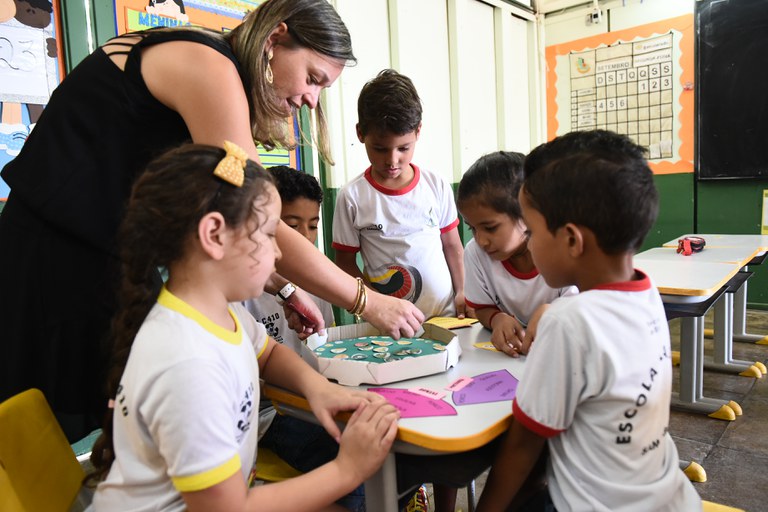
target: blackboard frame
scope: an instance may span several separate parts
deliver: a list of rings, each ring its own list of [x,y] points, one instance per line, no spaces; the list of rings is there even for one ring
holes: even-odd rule
[[[697,179],[702,180],[768,178],[768,65],[765,60],[768,55],[768,0],[698,0],[695,4],[695,72],[696,112],[695,135],[695,166]]]

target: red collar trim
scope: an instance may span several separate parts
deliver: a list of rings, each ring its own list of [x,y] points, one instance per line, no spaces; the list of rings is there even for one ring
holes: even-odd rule
[[[624,282],[608,283],[596,286],[592,289],[620,291],[635,292],[645,291],[651,289],[651,282],[648,276],[640,270],[635,269],[635,275],[632,280]]]
[[[378,183],[373,177],[371,171],[371,166],[367,168],[364,174],[365,178],[375,189],[384,194],[394,196],[406,194],[415,188],[420,179],[420,170],[418,166],[412,163],[410,164],[414,171],[414,176],[411,182],[405,187],[401,189],[393,189],[385,187]]]
[[[506,260],[501,262],[506,271],[515,277],[522,280],[527,280],[535,278],[539,275],[538,269],[535,268],[531,271],[526,273],[518,271],[509,261],[510,260]]]

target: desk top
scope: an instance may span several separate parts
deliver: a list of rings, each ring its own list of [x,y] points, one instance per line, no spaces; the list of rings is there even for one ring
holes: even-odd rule
[[[442,399],[454,406],[458,415],[415,418],[403,418],[399,422],[398,440],[435,452],[450,452],[465,451],[483,446],[507,429],[511,421],[512,409],[510,400],[477,404],[455,405],[450,392],[444,389],[461,377],[472,377],[485,373],[505,369],[518,380],[523,377],[525,357],[514,359],[502,353],[476,348],[473,343],[490,340],[491,333],[478,323],[470,327],[455,330],[461,346],[462,354],[457,365],[445,372],[409,380],[391,383],[381,386],[362,386],[358,388],[379,387],[410,389],[421,387],[446,391],[446,396]],[[282,389],[267,385],[264,389],[264,395],[276,402],[303,409],[308,409],[306,400]]]
[[[697,236],[705,239],[706,243],[705,251],[711,247],[723,247],[744,246],[756,249],[758,253],[768,251],[768,235],[748,234],[685,234],[678,237],[663,244],[664,247],[677,247],[678,243],[678,239],[687,236]]]
[[[761,252],[759,248],[753,245],[715,246],[710,247],[709,244],[700,252],[686,256],[677,253],[676,245],[674,247],[665,247],[653,248],[634,255],[636,260],[678,261],[688,259],[697,262],[722,263],[736,263],[743,266],[748,264],[752,259]]]
[[[705,300],[728,282],[740,269],[742,265],[735,263],[701,261],[692,257],[684,257],[671,252],[666,256],[662,253],[655,252],[645,258],[643,252],[634,256],[634,266],[649,275],[662,295],[683,296],[691,298],[692,302]]]

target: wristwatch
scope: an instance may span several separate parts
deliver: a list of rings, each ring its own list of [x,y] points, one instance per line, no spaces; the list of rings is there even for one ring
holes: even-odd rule
[[[291,297],[296,290],[296,286],[292,283],[288,282],[284,287],[277,292],[275,297],[277,302],[281,305]]]

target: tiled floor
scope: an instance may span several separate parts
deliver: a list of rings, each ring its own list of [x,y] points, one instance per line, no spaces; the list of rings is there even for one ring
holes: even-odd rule
[[[744,414],[733,421],[723,421],[696,414],[672,411],[670,421],[670,431],[676,443],[681,459],[695,461],[702,465],[707,475],[707,482],[693,484],[703,499],[743,509],[748,512],[760,512],[768,510],[768,376],[758,379],[704,371],[704,396],[733,400],[741,405]],[[768,362],[768,346],[734,342],[733,359]],[[768,335],[768,311],[750,311],[747,318],[748,332]],[[678,346],[679,321],[670,321],[673,349]],[[467,511],[466,492],[459,490],[457,502],[457,510]],[[478,497],[482,490],[486,473],[476,480]],[[707,354],[711,349],[711,340],[707,340],[704,347]],[[678,374],[675,368],[675,391],[677,388]],[[711,313],[706,324],[711,324]]]

